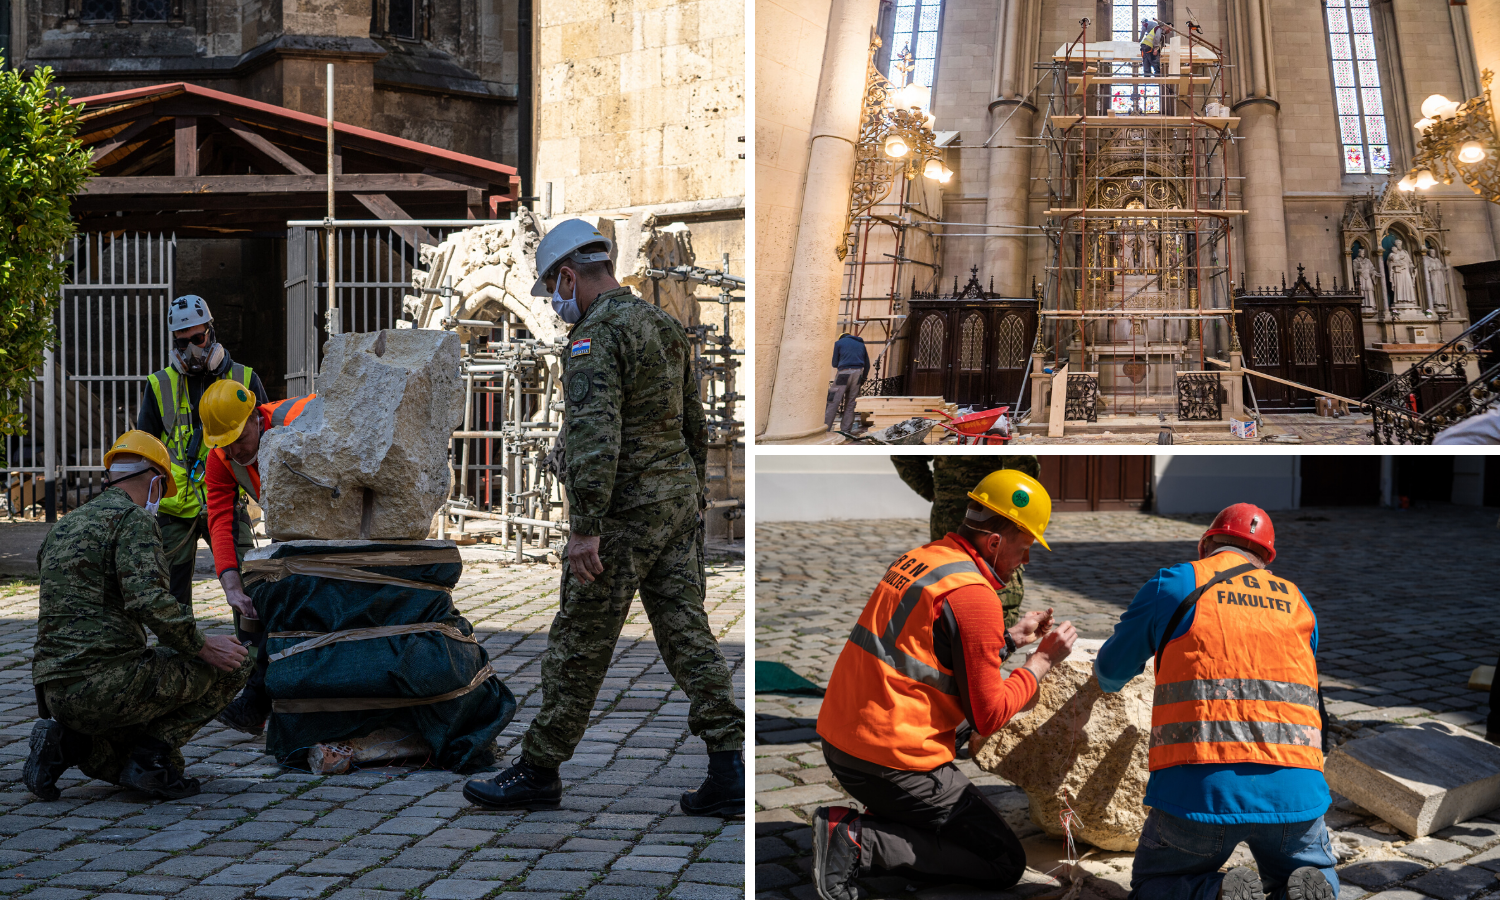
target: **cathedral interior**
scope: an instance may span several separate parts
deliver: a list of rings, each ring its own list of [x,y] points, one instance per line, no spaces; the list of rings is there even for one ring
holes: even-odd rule
[[[825,94],[812,113],[807,153],[794,155],[795,108],[759,113],[758,134],[778,135],[760,171],[781,176],[774,188],[759,188],[761,209],[799,213],[794,241],[775,242],[761,263],[763,421],[774,440],[802,431],[796,379],[811,373],[788,371],[813,334],[857,333],[875,365],[865,393],[938,396],[960,405],[1028,410],[1033,429],[1058,416],[1051,394],[1067,385],[1062,412],[1070,427],[1104,429],[1127,420],[1257,418],[1259,413],[1313,414],[1322,397],[1357,411],[1363,399],[1399,392],[1423,415],[1489,369],[1495,271],[1500,265],[1491,69],[1500,69],[1500,5],[1491,0],[893,0],[832,2],[798,14],[803,33],[827,9],[820,76],[863,70],[862,137],[873,119],[893,120],[872,104],[872,86],[920,100],[932,140],[905,141],[942,162],[939,180],[906,163],[903,177],[871,179],[862,154],[845,219],[849,237],[837,265],[838,315],[807,316],[803,297],[824,286],[799,252],[778,260],[773,249],[819,239],[809,230],[821,193],[793,188],[788,177],[804,165],[806,178],[827,155],[818,144],[829,103]],[[1465,363],[1419,384],[1396,383],[1453,343],[1478,348]],[[795,24],[777,0],[761,0],[762,31]],[[795,75],[762,56],[757,71],[782,83]],[[1438,139],[1459,141],[1437,158]]]

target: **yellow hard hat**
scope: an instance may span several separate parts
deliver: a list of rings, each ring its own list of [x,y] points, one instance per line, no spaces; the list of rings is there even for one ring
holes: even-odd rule
[[[1011,469],[999,469],[986,476],[967,496],[985,507],[1013,521],[1034,537],[1037,542],[1050,551],[1043,534],[1049,522],[1052,504],[1050,496],[1038,480],[1022,472]]]
[[[110,467],[115,457],[120,454],[131,454],[139,456],[151,463],[165,475],[163,499],[174,496],[177,490],[176,481],[173,475],[170,457],[166,448],[158,438],[144,431],[138,430],[131,430],[120,436],[103,458],[103,464],[106,470]]]
[[[210,448],[224,447],[238,439],[246,423],[255,410],[256,399],[249,389],[232,380],[223,379],[213,383],[203,394],[199,403],[199,414],[204,430],[204,442]]]

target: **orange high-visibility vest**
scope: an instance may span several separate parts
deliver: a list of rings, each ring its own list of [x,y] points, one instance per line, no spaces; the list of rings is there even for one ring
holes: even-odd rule
[[[1295,584],[1260,568],[1208,587],[1197,600],[1192,625],[1184,635],[1165,644],[1156,678],[1149,757],[1150,771],[1186,764],[1243,762],[1322,770],[1321,723],[1318,701],[1318,674],[1310,642],[1316,619]],[[1217,574],[1246,563],[1238,553],[1224,552],[1193,563],[1198,587],[1208,584]]]
[[[929,771],[954,760],[955,729],[964,721],[955,674],[936,659],[932,630],[943,596],[966,584],[993,587],[953,535],[906,553],[893,563],[871,595],[835,665],[819,715],[817,731],[824,740],[859,759],[892,768],[911,771]]]

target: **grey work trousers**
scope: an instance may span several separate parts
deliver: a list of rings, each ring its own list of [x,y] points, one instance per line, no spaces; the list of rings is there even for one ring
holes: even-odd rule
[[[864,379],[864,368],[845,368],[838,369],[833,383],[829,390],[825,412],[825,425],[830,431],[841,402],[846,401],[841,420],[841,430],[846,431],[851,430],[856,412],[856,405],[859,391]]]
[[[968,883],[1000,891],[1017,884],[1026,867],[1025,850],[1000,813],[951,762],[928,772],[896,770],[864,761],[824,742],[825,761],[846,791],[867,808],[860,817],[861,875],[895,875],[930,883]]]

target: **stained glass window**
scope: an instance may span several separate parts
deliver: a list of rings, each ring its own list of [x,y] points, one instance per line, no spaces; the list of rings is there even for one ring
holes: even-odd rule
[[[1158,20],[1159,7],[1156,0],[1114,0],[1111,18],[1111,40],[1137,42],[1144,37],[1142,25],[1144,19]],[[1158,114],[1162,112],[1160,84],[1127,84],[1115,84],[1111,92],[1111,109],[1115,115],[1145,114]],[[1116,64],[1114,75],[1143,75],[1138,55],[1132,63]]]
[[[1337,110],[1346,173],[1387,174],[1391,164],[1369,0],[1326,0],[1327,21]]]
[[[941,0],[897,0],[895,11],[892,37],[889,45],[893,62],[905,50],[910,49],[914,56],[915,67],[911,73],[911,82],[929,88],[934,84],[938,43],[938,32],[941,15]],[[892,80],[897,80],[898,73],[894,69],[887,71]]]

